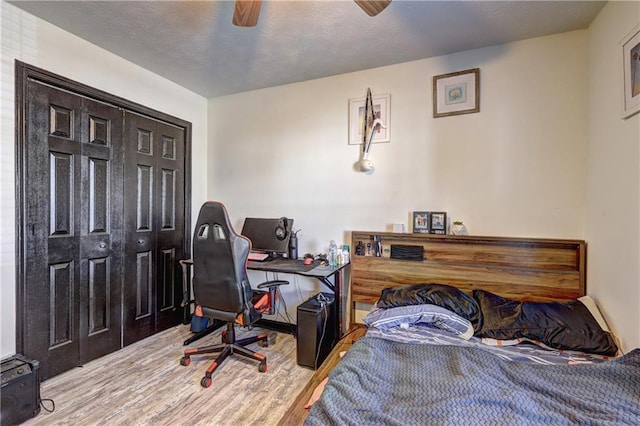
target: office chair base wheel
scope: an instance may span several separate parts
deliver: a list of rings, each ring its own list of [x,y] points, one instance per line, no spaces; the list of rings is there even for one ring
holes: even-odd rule
[[[258,367],[258,371],[262,373],[268,372],[267,371],[267,366],[266,362],[261,362]]]
[[[258,346],[265,348],[269,346],[269,342],[267,338],[263,339],[258,342]]]
[[[206,376],[202,378],[200,383],[202,387],[207,388],[211,386],[212,382],[212,381],[211,377],[206,377]]]
[[[190,357],[182,357],[180,360],[180,364],[184,366],[188,366],[190,363]]]

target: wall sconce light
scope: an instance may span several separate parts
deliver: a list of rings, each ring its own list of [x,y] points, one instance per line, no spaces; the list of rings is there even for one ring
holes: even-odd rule
[[[387,126],[382,121],[382,120],[374,115],[372,96],[370,88],[368,88],[365,103],[365,112],[363,122],[363,140],[362,149],[359,161],[355,165],[356,170],[360,171],[366,174],[371,174],[375,171],[375,167],[373,163],[369,158],[370,151],[374,134],[380,127],[386,130]]]

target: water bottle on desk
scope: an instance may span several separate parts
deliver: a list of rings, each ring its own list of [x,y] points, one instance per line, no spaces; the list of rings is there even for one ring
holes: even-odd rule
[[[291,236],[290,236],[288,252],[289,259],[296,260],[298,259],[298,240],[297,235],[300,230],[293,232]]]
[[[343,245],[342,251],[343,255],[343,264],[345,264],[349,263],[350,259],[349,257],[350,255],[349,249],[349,245]]]
[[[330,241],[328,258],[329,266],[333,267],[337,267],[337,246],[334,240]]]

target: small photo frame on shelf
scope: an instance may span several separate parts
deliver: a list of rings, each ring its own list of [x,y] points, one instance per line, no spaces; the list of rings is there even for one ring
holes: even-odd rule
[[[446,212],[430,212],[430,234],[439,234],[443,235],[446,234],[447,226]]]
[[[625,119],[639,112],[640,112],[640,26],[637,26],[621,41],[623,57],[623,78],[624,84],[623,113],[622,118]]]
[[[413,211],[413,233],[430,233],[430,219],[429,212],[423,211]]]
[[[371,143],[377,143],[390,142],[390,94],[383,94],[381,95],[373,95],[372,99],[374,115],[376,118],[380,118],[383,123],[388,128],[384,129],[381,125],[374,129],[374,135]],[[365,107],[365,97],[349,99],[349,134],[348,145],[361,145],[363,142],[363,135]]]
[[[480,86],[479,77],[479,68],[465,70],[436,76],[433,77],[433,114],[434,118],[479,112],[480,108],[479,101],[480,103],[479,90]]]

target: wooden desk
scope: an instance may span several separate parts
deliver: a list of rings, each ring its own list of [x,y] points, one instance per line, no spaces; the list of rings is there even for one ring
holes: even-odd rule
[[[293,426],[302,425],[310,410],[304,408],[316,388],[328,375],[341,359],[340,352],[349,350],[354,342],[366,334],[366,329],[363,324],[351,324],[349,330],[333,349],[322,364],[318,369],[287,410],[278,424],[284,426]]]

